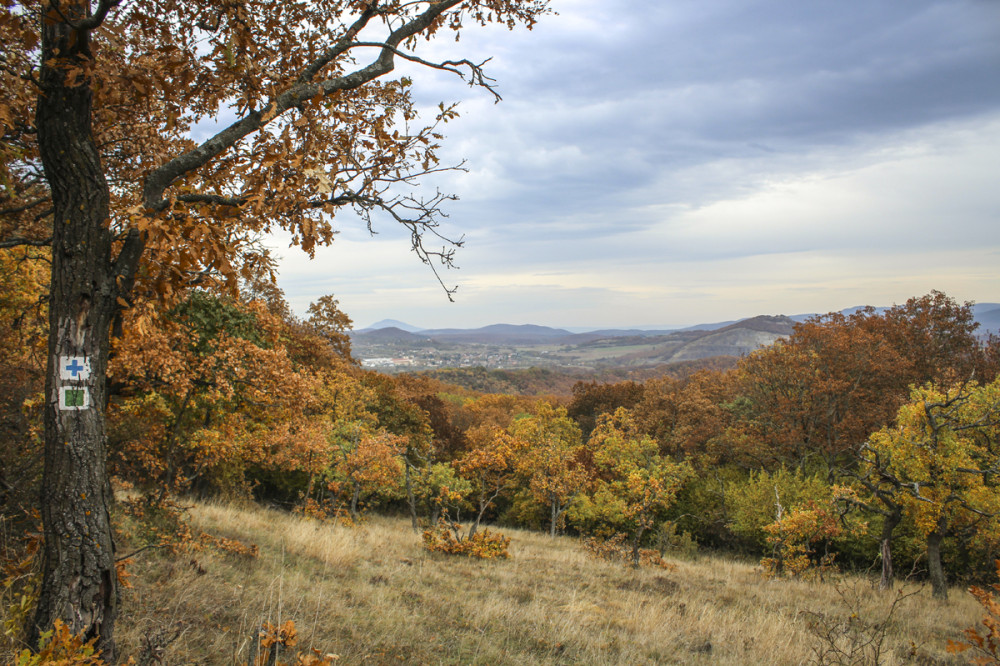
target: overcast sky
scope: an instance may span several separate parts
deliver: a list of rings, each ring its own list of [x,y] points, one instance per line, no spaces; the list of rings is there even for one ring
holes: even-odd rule
[[[339,238],[311,262],[276,239],[281,261],[279,282],[297,313],[321,295],[332,293],[359,328],[388,317],[426,328],[533,323],[561,327],[679,326],[766,314],[825,312],[862,304],[890,305],[937,288],[962,301],[1000,302],[1000,3],[996,0],[552,0],[558,15],[545,17],[534,30],[470,29],[457,45],[449,40],[433,47],[443,57],[493,58],[487,70],[498,81],[502,102],[441,72],[412,71],[418,101],[429,106],[461,100],[461,119],[447,125],[442,162],[467,161],[468,171],[425,183],[458,194],[442,230],[467,242],[443,280],[459,288],[451,304],[431,273],[409,250],[408,237],[384,222],[373,239],[350,215],[338,216]]]

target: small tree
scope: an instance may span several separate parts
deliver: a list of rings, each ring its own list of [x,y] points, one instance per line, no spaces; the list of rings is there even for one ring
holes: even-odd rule
[[[580,430],[576,423],[567,416],[566,409],[543,402],[537,406],[534,414],[517,420],[510,426],[511,433],[525,442],[526,447],[517,464],[527,479],[529,490],[536,501],[548,506],[550,517],[550,536],[555,537],[561,520],[572,499],[584,490],[590,476],[580,459],[583,451]]]
[[[655,524],[657,514],[670,506],[685,480],[693,473],[687,463],[674,463],[660,455],[655,440],[639,432],[630,411],[619,407],[614,414],[606,414],[599,419],[588,445],[593,453],[594,462],[599,474],[594,495],[621,503],[623,521],[629,537],[633,566],[639,566],[642,537]]]
[[[500,428],[494,427],[478,427],[471,430],[467,435],[474,447],[456,464],[460,473],[472,486],[472,497],[476,505],[476,518],[469,531],[468,538],[474,537],[486,512],[501,493],[512,487],[517,478],[519,460],[526,447],[525,441]]]

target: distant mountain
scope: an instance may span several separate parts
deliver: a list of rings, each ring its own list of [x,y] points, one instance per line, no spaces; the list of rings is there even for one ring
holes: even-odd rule
[[[394,328],[413,333],[419,332],[423,330],[419,328],[397,320],[391,319],[384,319],[365,328],[355,330],[362,331],[370,331],[388,328]]]
[[[671,362],[687,361],[708,358],[715,356],[742,356],[750,353],[759,348],[769,346],[779,339],[790,336],[796,323],[791,317],[780,316],[759,316],[737,322],[709,332],[685,344],[670,357]]]
[[[1000,304],[990,303],[976,306],[974,312],[976,320],[980,325],[979,332],[1000,333]]]
[[[422,330],[421,334],[443,342],[482,344],[545,344],[554,342],[559,339],[571,337],[573,334],[564,329],[556,329],[544,326],[532,325],[519,325],[498,324],[475,329],[436,329]]]
[[[729,321],[695,325],[678,330],[687,331],[702,331],[717,330],[739,322],[735,320],[731,320]]]
[[[420,329],[396,320],[384,320],[368,328],[350,332],[356,358],[381,362],[393,358],[388,371],[481,367],[499,369],[538,367],[582,369],[633,368],[638,369],[681,363],[698,363],[713,357],[740,357],[792,334],[796,324],[817,315],[801,314],[790,316],[758,316],[742,320],[699,325],[677,330],[654,330],[631,328],[597,330],[581,333],[547,326],[499,324],[473,329]],[[974,312],[981,335],[1000,332],[1000,303],[983,303],[975,305]],[[853,314],[865,306],[843,309],[845,317]]]
[[[352,341],[357,341],[362,340],[370,344],[400,344],[418,346],[430,342],[430,338],[422,334],[415,334],[396,327],[387,327],[375,329],[364,329],[360,331],[355,331],[350,334]]]

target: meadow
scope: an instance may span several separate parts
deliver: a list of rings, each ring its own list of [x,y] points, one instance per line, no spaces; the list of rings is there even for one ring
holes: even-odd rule
[[[251,658],[259,626],[294,621],[298,635],[297,650],[335,656],[334,664],[799,664],[815,663],[966,664],[964,656],[947,654],[946,643],[981,617],[980,608],[964,590],[953,589],[948,602],[931,599],[930,588],[904,583],[893,592],[880,593],[868,576],[839,575],[821,580],[765,579],[755,564],[709,554],[667,559],[670,568],[633,568],[589,556],[576,539],[520,530],[503,530],[511,538],[511,559],[482,561],[427,552],[406,520],[374,516],[356,527],[319,521],[249,504],[190,503],[189,518],[194,529],[259,546],[258,556],[236,555],[210,548],[177,554],[155,549],[140,552],[128,567],[135,587],[125,590],[118,635],[122,655],[135,655],[139,663],[188,664],[240,664]]]

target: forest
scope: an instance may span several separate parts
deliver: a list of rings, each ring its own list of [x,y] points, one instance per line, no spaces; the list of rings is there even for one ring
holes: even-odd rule
[[[1000,341],[978,335],[970,307],[937,290],[886,310],[825,315],[798,325],[786,340],[736,359],[707,359],[644,376],[561,379],[539,370],[498,378],[478,371],[389,376],[365,369],[351,356],[351,319],[331,293],[295,313],[276,284],[275,233],[311,257],[346,225],[398,229],[449,300],[455,291],[441,278],[462,243],[439,228],[455,195],[421,184],[467,168],[439,158],[444,126],[459,117],[457,107],[413,92],[420,73],[450,76],[494,102],[501,98],[487,63],[464,56],[459,38],[476,29],[528,30],[552,11],[547,0],[341,0],[277,3],[266,0],[4,0],[0,13],[0,659],[18,666],[192,663],[317,666],[344,659],[352,663],[746,663],[772,653],[788,663],[905,660],[998,659],[1000,626],[993,562],[998,556]],[[873,584],[853,595],[839,572]],[[477,389],[449,382],[468,373]]]
[[[995,337],[978,337],[970,307],[936,291],[886,310],[819,316],[797,326],[789,338],[734,361],[640,381],[579,381],[563,394],[482,393],[419,374],[385,375],[363,368],[350,357],[349,318],[331,295],[314,302],[304,319],[295,316],[273,283],[245,282],[238,296],[202,289],[190,289],[172,308],[133,307],[109,361],[108,449],[116,542],[181,553],[209,547],[252,558],[257,545],[192,529],[183,506],[192,499],[249,500],[348,530],[381,514],[405,517],[428,551],[486,559],[509,557],[507,528],[573,536],[591,555],[633,567],[665,567],[671,555],[711,551],[759,561],[762,578],[820,579],[839,571],[870,571],[887,592],[904,579],[928,580],[934,597],[946,597],[949,585],[994,583],[999,534],[1000,345]],[[3,251],[2,339],[4,380],[2,482],[8,638],[20,635],[16,624],[30,618],[38,583],[38,507],[42,475],[40,433],[44,386],[46,251],[19,248]]]

